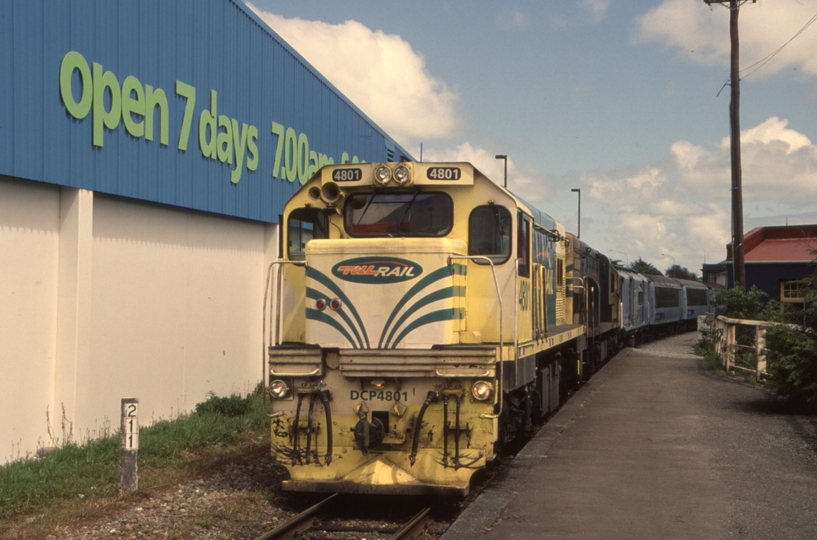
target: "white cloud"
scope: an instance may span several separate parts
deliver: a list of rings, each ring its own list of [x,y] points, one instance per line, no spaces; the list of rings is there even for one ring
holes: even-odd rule
[[[758,143],[767,145],[777,141],[783,143],[787,146],[786,153],[789,154],[802,148],[811,146],[812,143],[808,137],[800,133],[790,129],[785,129],[788,124],[788,120],[783,120],[777,117],[771,117],[761,124],[752,128],[741,132],[741,145],[752,145]],[[729,148],[731,143],[730,138],[726,136],[722,141],[721,148]]]
[[[712,65],[728,65],[730,56],[729,11],[719,4],[708,6],[702,1],[684,0],[664,0],[660,5],[638,18],[636,40],[640,42],[657,42],[680,50],[680,55],[696,63]],[[773,53],[794,37],[815,14],[813,2],[748,2],[739,10],[740,62],[743,77],[752,70],[751,65]],[[817,24],[815,24],[798,36],[752,77],[770,77],[784,69],[796,68],[808,76],[817,76]]]
[[[468,162],[474,165],[477,169],[500,185],[504,184],[505,174],[505,160],[497,159],[495,153],[489,152],[483,148],[475,147],[470,143],[466,142],[459,145],[454,148],[430,149],[424,152],[422,160],[430,162],[436,161],[445,162],[449,161],[460,162]],[[510,156],[507,160],[508,189],[523,196],[530,194],[525,198],[533,203],[544,198],[548,192],[541,180],[536,177],[518,169]]]
[[[708,262],[716,262],[725,258],[725,245],[731,237],[731,166],[728,138],[717,147],[707,148],[685,141],[676,142],[670,149],[669,159],[645,167],[584,174],[581,182],[587,201],[588,214],[592,219],[586,222],[583,217],[584,238],[597,238],[601,245],[596,248],[622,250],[632,260],[640,256],[662,269],[670,267],[673,256],[679,264],[697,273],[705,255]],[[774,117],[741,132],[744,222],[768,225],[782,225],[781,216],[817,216],[817,147],[804,135],[789,128],[786,120]]]
[[[450,136],[459,122],[455,111],[459,97],[441,81],[431,76],[426,69],[424,58],[399,36],[370,29],[358,22],[352,20],[336,25],[296,18],[288,19],[248,4],[251,9],[345,95],[405,148],[414,153],[419,141]]]

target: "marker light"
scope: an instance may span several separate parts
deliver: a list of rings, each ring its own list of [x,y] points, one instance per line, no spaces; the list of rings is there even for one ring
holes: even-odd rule
[[[490,382],[484,381],[478,381],[474,383],[472,389],[472,393],[473,397],[477,400],[482,401],[488,400],[492,396],[493,392],[493,386]]]
[[[315,301],[315,306],[318,310],[322,311],[326,308],[327,304],[326,300],[324,298],[320,298]]]
[[[335,298],[330,301],[330,306],[333,310],[337,311],[338,310],[342,307],[342,303],[340,299],[336,298]]]
[[[407,167],[401,165],[396,168],[394,172],[394,179],[398,184],[403,185],[407,183],[409,179],[409,171]]]
[[[273,380],[269,385],[269,392],[272,397],[276,399],[281,399],[287,396],[289,392],[289,388],[287,384],[282,380],[278,379],[279,380]]]
[[[381,185],[385,185],[387,183],[391,180],[392,176],[391,170],[387,166],[382,166],[376,169],[374,178],[375,182]]]

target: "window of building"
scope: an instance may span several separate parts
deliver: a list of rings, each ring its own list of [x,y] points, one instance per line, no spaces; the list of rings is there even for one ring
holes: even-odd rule
[[[780,285],[780,291],[781,312],[784,307],[783,304],[786,304],[792,307],[803,309],[805,308],[805,300],[806,286],[804,282],[800,280],[790,280],[788,281],[782,281]]]
[[[469,255],[481,255],[489,257],[496,264],[501,264],[508,260],[511,250],[511,215],[507,208],[495,205],[488,205],[474,208],[469,217],[469,240],[468,245]],[[486,264],[476,259],[476,263]]]

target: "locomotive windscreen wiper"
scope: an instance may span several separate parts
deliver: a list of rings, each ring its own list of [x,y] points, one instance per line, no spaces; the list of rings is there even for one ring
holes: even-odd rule
[[[405,211],[402,217],[397,225],[398,230],[401,225],[402,225],[409,213],[419,193],[419,190],[415,190],[413,194],[412,199],[409,201]]]
[[[356,225],[360,225],[370,206],[377,194],[376,193],[372,193],[370,197],[369,197],[363,210],[356,224]]]

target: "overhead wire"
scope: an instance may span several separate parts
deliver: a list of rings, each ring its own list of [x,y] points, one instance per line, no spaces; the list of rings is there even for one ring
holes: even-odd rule
[[[745,79],[753,73],[760,69],[780,52],[789,44],[806,30],[811,25],[817,20],[817,13],[814,14],[795,35],[773,52],[754,63],[742,69],[741,73],[754,67],[756,68],[741,76],[741,80]]]
[[[810,26],[817,20],[817,13],[814,14],[803,26],[800,30],[795,33],[791,38],[772,53],[750,65],[740,70],[740,72],[745,72],[746,70],[753,69],[739,78],[741,81],[760,69],[780,52],[789,44],[798,37]],[[716,95],[719,96],[722,90],[730,84],[730,80],[727,80]],[[737,5],[737,10],[744,3],[745,3],[749,0],[745,0]]]

